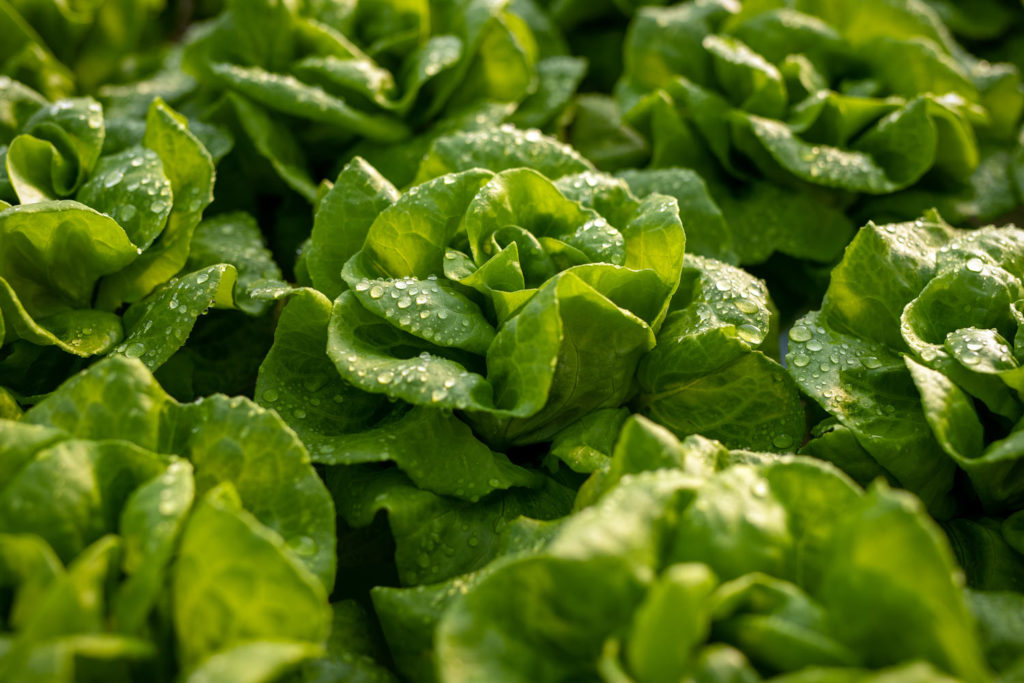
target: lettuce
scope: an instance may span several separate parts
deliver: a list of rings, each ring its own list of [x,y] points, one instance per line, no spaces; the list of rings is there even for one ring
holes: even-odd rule
[[[431,587],[373,589],[373,599],[400,670],[412,680],[432,680],[431,661],[441,680],[549,680],[611,678],[616,680],[665,681],[716,676],[745,681],[797,671],[792,680],[987,680],[991,673],[983,654],[985,639],[974,622],[949,543],[912,496],[879,483],[864,491],[832,467],[813,459],[735,451],[696,436],[680,442],[654,424],[635,416],[624,424],[607,471],[592,498],[571,515],[552,524],[524,520],[506,530],[505,552],[477,572]],[[1010,605],[986,594],[994,609]]]
[[[50,666],[66,680],[75,680],[79,665],[119,677],[129,664],[156,672],[171,653],[154,648],[156,634],[174,634],[181,673],[199,680],[258,644],[254,672],[317,656],[332,624],[327,596],[334,582],[335,546],[333,502],[311,466],[304,446],[277,416],[242,398],[213,397],[193,404],[178,404],[160,388],[141,361],[116,357],[101,361],[68,381],[18,420],[1,426],[4,480],[0,493],[0,578],[14,597],[10,625],[15,629],[0,663],[4,679],[27,680]]]
[[[250,297],[253,282],[280,279],[280,271],[262,245],[262,236],[251,216],[230,213],[202,223],[202,212],[212,200],[214,159],[183,117],[157,98],[148,107],[142,120],[115,118],[108,129],[102,106],[92,98],[63,99],[51,104],[22,85],[7,80],[3,96],[20,104],[1,153],[5,162],[0,178],[0,192],[7,201],[0,218],[0,299],[2,346],[14,361],[0,361],[2,382],[23,395],[39,394],[52,389],[68,375],[58,369],[49,377],[37,371],[45,363],[69,366],[62,356],[85,358],[114,353],[142,359],[152,370],[160,366],[184,343],[200,315],[212,306],[241,309],[250,314],[264,313],[268,305]],[[125,121],[142,124],[130,137],[119,131]],[[38,369],[25,375],[25,365]]]
[[[585,62],[567,55],[558,30],[529,0],[514,3],[465,0],[435,3],[290,3],[262,0],[229,3],[224,12],[209,22],[193,27],[184,46],[184,67],[201,85],[195,96],[238,130],[257,155],[270,163],[278,179],[312,203],[316,194],[316,183],[346,151],[364,141],[380,144],[401,143],[399,152],[413,164],[431,135],[412,137],[482,104],[506,104],[501,119],[518,107],[514,119],[525,125],[545,125],[559,113],[582,78]]]
[[[0,29],[6,38],[0,52],[0,75],[12,77],[36,89],[50,99],[59,99],[80,92],[92,93],[104,83],[134,78],[151,63],[159,60],[162,40],[170,32],[158,17],[165,4],[164,0],[102,0],[94,2],[51,2],[47,0],[4,0],[0,5]]]
[[[338,681],[832,681],[1011,682],[1024,673],[1024,483],[1019,433],[1024,422],[1024,234],[1018,225],[1024,192],[1022,7],[1014,0],[684,1],[674,5],[616,0],[220,0],[170,2],[0,0],[0,543],[0,680],[303,683]]]
[[[789,332],[788,368],[802,390],[832,416],[816,427],[805,451],[836,463],[862,482],[882,476],[919,495],[935,515],[948,521],[972,586],[1020,589],[1017,571],[1022,562],[1018,517],[1024,499],[1017,431],[1022,409],[1019,376],[1020,267],[1022,235],[1020,229],[988,227],[970,231],[953,229],[934,214],[912,223],[865,226],[833,273],[821,310],[801,318]],[[994,562],[981,553],[995,553]]]
[[[836,259],[858,223],[871,219],[907,220],[936,205],[955,223],[990,220],[1019,207],[1022,197],[1012,180],[1017,162],[1011,152],[1024,106],[1017,67],[976,59],[957,43],[932,9],[923,3],[806,2],[741,5],[727,2],[696,2],[640,9],[632,19],[624,47],[625,69],[614,89],[620,115],[612,103],[585,110],[607,127],[641,134],[642,147],[630,165],[648,163],[655,168],[688,167],[700,171],[733,232],[741,263],[761,263],[775,253],[827,263]],[[571,140],[585,153],[592,149],[610,166],[616,166],[615,156],[604,157],[607,138],[587,117],[571,131]],[[777,217],[784,229],[765,235],[764,225]]]

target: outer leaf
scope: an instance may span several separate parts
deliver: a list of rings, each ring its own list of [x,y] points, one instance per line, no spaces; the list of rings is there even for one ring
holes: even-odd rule
[[[125,632],[136,632],[142,628],[147,617],[162,595],[169,566],[179,537],[194,499],[194,484],[191,467],[187,462],[176,460],[171,463],[163,473],[138,487],[125,502],[120,517],[119,530],[124,540],[123,570],[130,576],[119,588],[113,599],[113,615],[118,628]]]
[[[111,218],[74,201],[47,202],[13,207],[0,213],[0,274],[13,289],[27,312],[35,318],[65,311],[69,308],[86,308],[90,306],[94,286],[101,277],[118,272],[139,256],[122,228]]]
[[[971,620],[950,550],[936,528],[923,518],[923,511],[912,497],[890,490],[883,485],[875,485],[865,497],[860,507],[837,531],[833,541],[834,552],[818,593],[837,638],[856,650],[865,653],[867,660],[878,666],[890,665],[912,658],[921,658],[965,680],[985,680],[987,676],[980,651],[970,631]],[[866,617],[863,601],[867,595],[884,596],[887,603],[898,607],[884,621]]]
[[[26,413],[23,419],[26,423],[56,427],[77,438],[94,440],[119,439],[130,441],[142,448],[156,452],[166,452],[166,445],[170,439],[170,425],[164,417],[174,403],[155,381],[140,361],[114,356],[67,380],[61,387]]]
[[[307,170],[305,156],[288,127],[275,120],[259,106],[252,103],[246,98],[232,92],[227,95],[228,100],[235,109],[237,119],[259,154],[268,160],[280,177],[293,189],[309,201],[313,201],[316,195],[316,187]]]
[[[341,271],[345,264],[362,246],[371,225],[380,213],[400,198],[396,189],[367,162],[358,157],[346,165],[317,207],[310,243],[305,256],[313,286],[332,300],[347,287],[341,278]]]
[[[126,333],[122,343],[115,347],[114,353],[142,360],[150,370],[158,368],[184,345],[197,321],[212,306],[235,306],[234,290],[237,280],[237,272],[232,265],[220,264],[199,270],[179,278],[174,278],[128,309],[125,313],[123,321]]]
[[[321,460],[329,464],[351,464],[392,461],[421,489],[474,502],[495,490],[521,486],[534,487],[541,481],[534,473],[512,464],[504,454],[493,452],[475,437],[465,423],[449,414],[432,408],[416,407],[395,420],[385,422],[352,435],[342,441],[340,448]]]
[[[943,455],[920,408],[920,399],[902,360],[882,345],[834,331],[824,326],[816,313],[798,320],[790,332],[790,344],[787,359],[791,374],[801,388],[850,429],[867,452],[902,485],[917,493],[935,514],[948,514],[950,501],[943,499],[952,487],[953,464]]]
[[[217,396],[185,407],[184,424],[192,424],[183,452],[196,467],[196,487],[200,494],[229,480],[247,512],[279,535],[286,547],[329,589],[333,586],[336,562],[333,506],[327,492],[309,463],[307,452],[301,443],[273,412],[264,411],[242,396],[232,399]]]
[[[643,413],[667,426],[679,437],[699,433],[718,439],[729,446],[791,453],[801,439],[805,429],[805,418],[796,388],[783,368],[759,352],[746,353],[733,363],[702,375],[679,377],[659,383],[658,389],[640,399]]]
[[[210,154],[189,130],[185,119],[171,109],[158,98],[153,101],[148,113],[144,145],[157,153],[170,182],[174,201],[166,227],[159,240],[129,267],[107,278],[101,285],[99,300],[103,307],[115,308],[124,301],[137,301],[178,272],[186,263],[192,236],[204,209],[212,200],[214,169]]]
[[[401,140],[409,135],[409,130],[402,122],[386,114],[369,115],[351,107],[341,99],[332,96],[319,87],[308,85],[289,75],[277,74],[255,66],[247,67],[224,63],[210,63],[209,68],[220,82],[237,90],[250,99],[292,115],[337,126],[343,130],[355,132],[372,139],[387,142]]]
[[[116,528],[116,522],[129,491],[158,474],[167,466],[164,458],[125,442],[65,440],[42,450],[29,462],[25,464],[0,492],[0,533],[34,533],[47,540],[59,557],[66,562],[78,555],[85,547]]]
[[[278,322],[273,345],[260,368],[255,394],[258,402],[264,407],[274,409],[295,430],[309,450],[314,461],[333,462],[336,452],[347,435],[358,433],[390,413],[391,409],[384,397],[360,391],[340,378],[326,351],[331,304],[324,296],[313,290],[303,289],[291,295]]]
[[[262,526],[250,515],[242,510],[231,486],[224,484],[210,491],[199,504],[186,526],[173,573],[174,621],[179,637],[179,649],[185,670],[192,670],[207,656],[225,648],[252,640],[294,640],[317,644],[325,640],[329,632],[330,616],[323,585],[285,550],[284,543],[278,535]]]

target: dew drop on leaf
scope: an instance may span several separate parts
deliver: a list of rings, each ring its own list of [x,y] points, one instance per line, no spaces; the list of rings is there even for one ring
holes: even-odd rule
[[[787,434],[779,434],[774,437],[772,443],[775,448],[782,449],[786,449],[791,447],[793,443],[793,438]]]
[[[802,343],[810,340],[812,336],[811,332],[806,327],[800,326],[794,326],[789,333],[789,338],[794,341]]]

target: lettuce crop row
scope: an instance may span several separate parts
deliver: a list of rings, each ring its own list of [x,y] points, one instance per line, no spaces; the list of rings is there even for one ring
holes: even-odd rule
[[[1014,0],[959,4],[942,0],[689,0],[670,6],[615,0],[0,0],[0,681],[73,683],[89,681],[324,683],[329,681],[916,682],[1010,683],[1024,678],[1024,233],[1012,224],[1024,214],[1024,7]]]

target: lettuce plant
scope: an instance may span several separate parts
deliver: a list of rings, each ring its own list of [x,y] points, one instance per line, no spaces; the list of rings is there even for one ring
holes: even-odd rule
[[[806,451],[835,463],[863,482],[882,476],[918,494],[934,514],[943,519],[955,518],[953,533],[966,537],[961,545],[971,581],[1020,589],[1020,570],[1024,565],[1024,476],[1021,469],[1024,452],[1019,446],[1019,423],[1024,412],[1020,385],[1022,300],[1021,265],[1024,258],[1024,232],[1014,227],[956,230],[932,215],[911,223],[865,226],[854,240],[833,273],[821,310],[801,318],[789,331],[788,367],[801,389],[831,415],[817,427]],[[990,545],[989,556],[1004,559],[990,562],[978,553]]]
[[[343,3],[262,1],[232,2],[212,21],[194,27],[185,47],[184,67],[201,82],[214,108],[231,110],[220,115],[232,118],[258,154],[268,160],[282,181],[312,202],[316,195],[316,182],[346,150],[362,140],[379,144],[400,142],[433,124],[471,107],[471,116],[454,124],[456,129],[472,123],[476,105],[494,102],[503,118],[519,105],[518,120],[528,125],[544,125],[558,113],[578,84],[585,65],[580,59],[566,56],[562,39],[545,15],[528,0],[513,3],[455,0],[433,3]],[[424,148],[412,145],[421,155]]]
[[[1020,607],[1019,596],[965,591],[948,543],[914,497],[877,482],[865,492],[829,464],[808,458],[733,451],[699,436],[681,442],[654,424],[635,416],[624,423],[603,478],[588,482],[573,514],[549,523],[523,519],[508,528],[491,561],[478,571],[437,585],[401,589],[375,588],[371,594],[399,671],[415,680],[475,681],[582,680],[650,681],[709,680],[777,681],[990,680],[992,669],[1020,667],[1020,635],[998,645],[1018,648],[1016,656],[986,658],[996,641],[986,638],[990,624]]]
[[[4,0],[0,5],[0,30],[6,38],[0,52],[0,74],[17,79],[53,99],[71,96],[77,92],[93,93],[103,83],[134,78],[152,62],[158,61],[166,31],[158,17],[166,0],[95,0],[88,2],[56,2],[49,0]]]
[[[186,680],[210,680],[247,666],[254,676],[268,676],[298,661],[319,656],[333,622],[327,597],[335,581],[334,507],[328,492],[310,464],[305,447],[277,416],[246,399],[217,396],[182,405],[167,396],[139,360],[111,357],[71,379],[15,422],[0,420],[0,592],[11,609],[0,649],[0,678],[7,680],[81,680],[84,671],[108,680],[123,680],[132,672],[137,679],[169,680],[176,670]]]
[[[615,92],[627,122],[647,137],[652,166],[685,166],[701,172],[735,233],[741,263],[759,263],[776,251],[802,259],[828,261],[838,256],[853,228],[843,215],[909,219],[936,205],[954,222],[991,219],[1021,204],[1019,185],[1013,182],[1020,161],[1010,153],[1024,107],[1018,70],[1009,64],[994,64],[974,58],[955,42],[937,16],[924,3],[810,2],[788,3],[695,2],[640,10],[631,24],[625,47],[625,72]],[[604,143],[601,135],[591,142],[589,128],[578,126],[573,139],[582,150]],[[762,224],[778,220],[786,229],[764,235]]]
[[[674,199],[654,193],[639,200],[624,182],[596,171],[573,151],[536,132],[501,128],[489,134],[467,133],[438,140],[419,168],[418,183],[402,194],[360,158],[347,165],[319,204],[312,237],[301,259],[311,287],[289,291],[271,349],[260,370],[255,399],[278,411],[310,447],[313,460],[328,465],[340,512],[352,526],[366,527],[379,509],[388,511],[400,579],[409,584],[436,580],[476,568],[488,547],[486,527],[505,523],[521,513],[547,517],[565,512],[570,472],[587,474],[606,465],[602,457],[587,458],[585,446],[595,434],[621,423],[630,405],[682,435],[708,432],[735,446],[784,451],[795,447],[805,430],[803,409],[792,381],[777,363],[758,349],[774,347],[772,307],[763,283],[736,268],[707,257],[684,256],[684,236]],[[536,468],[546,442],[558,445],[549,467],[561,460],[571,470],[553,479]],[[458,523],[440,525],[424,509],[443,510]]]
[[[25,86],[8,79],[0,84],[0,97],[9,116],[0,153],[5,165],[0,173],[0,195],[5,200],[0,215],[0,335],[6,358],[0,362],[0,383],[21,394],[34,394],[49,390],[66,377],[60,369],[72,359],[115,353],[141,358],[152,369],[162,364],[184,343],[199,315],[211,306],[239,308],[256,315],[268,306],[248,296],[248,285],[256,280],[280,278],[280,272],[262,246],[260,231],[249,216],[227,214],[200,225],[202,213],[212,199],[214,167],[211,155],[181,116],[158,99],[152,102],[141,120],[117,118],[107,121],[100,103],[88,97],[49,102]],[[57,364],[52,376],[42,369]]]

